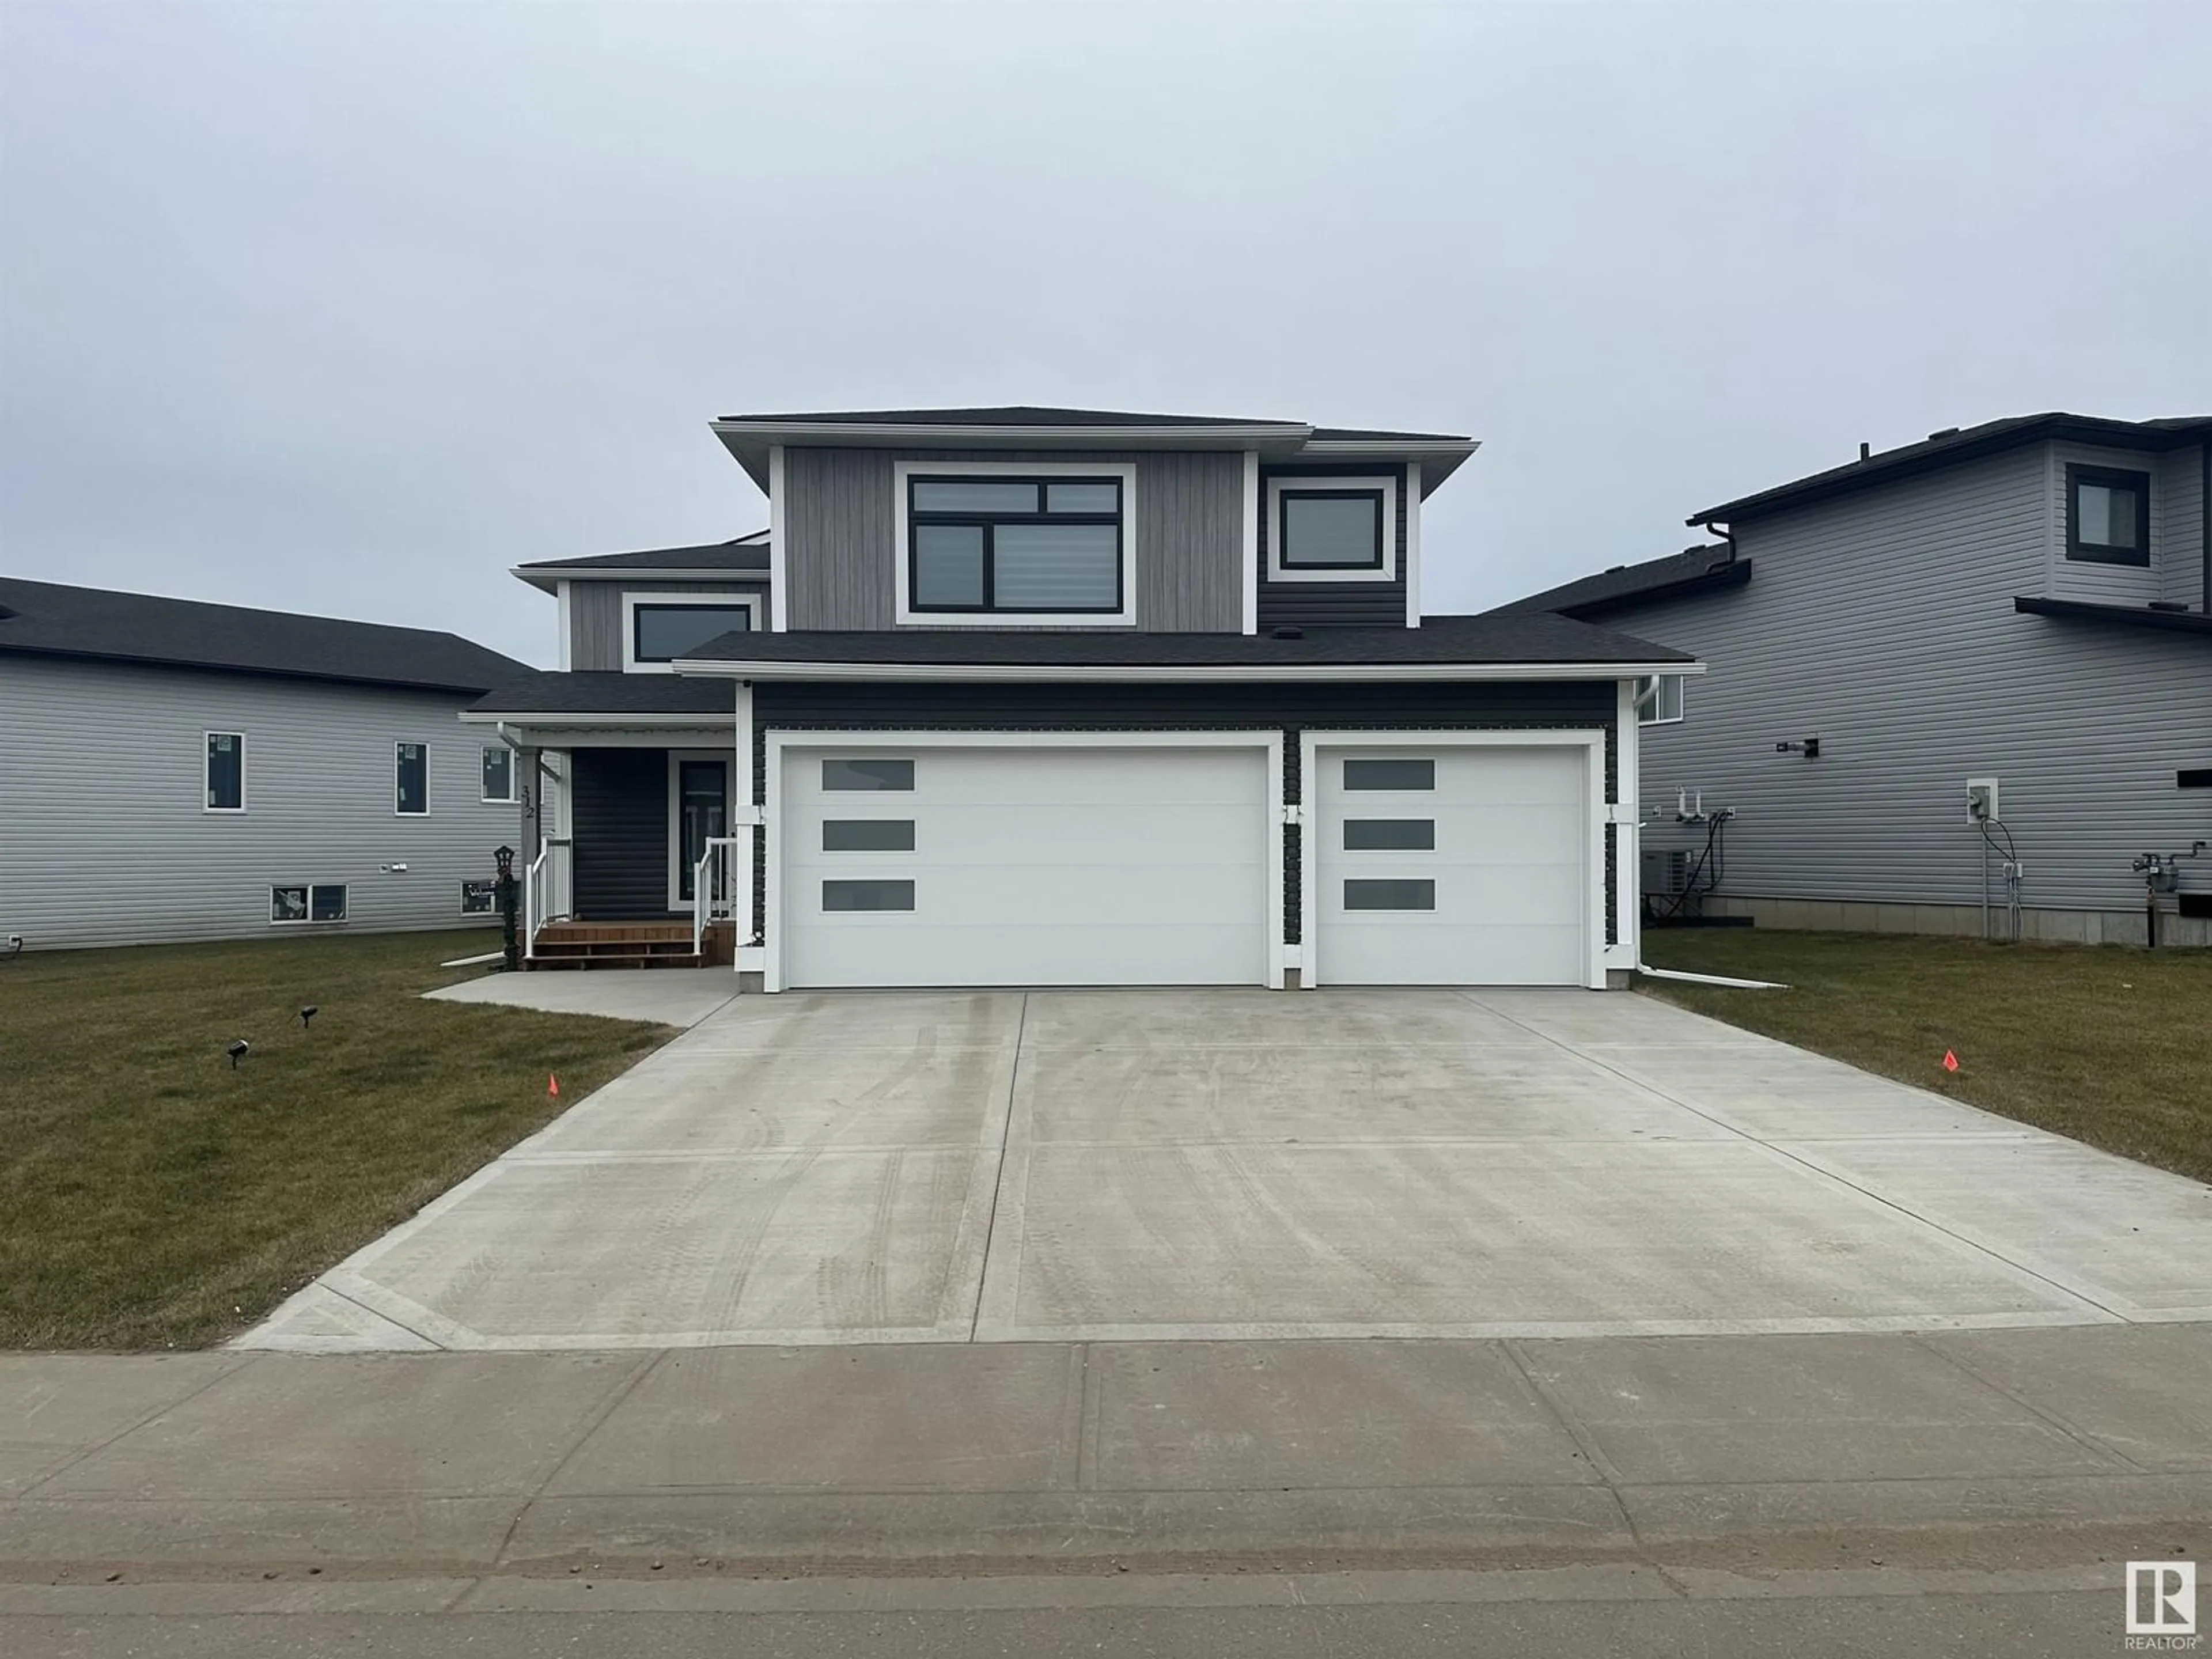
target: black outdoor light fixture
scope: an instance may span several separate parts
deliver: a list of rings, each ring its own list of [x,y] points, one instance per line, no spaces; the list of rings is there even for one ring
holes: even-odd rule
[[[302,1023],[303,1030],[309,1026],[313,1018],[319,1011],[317,1005],[308,1005],[301,1007],[298,1012]]]
[[[238,1039],[229,1044],[227,1049],[234,1071],[237,1069],[239,1062],[250,1051],[250,1044],[246,1039]]]

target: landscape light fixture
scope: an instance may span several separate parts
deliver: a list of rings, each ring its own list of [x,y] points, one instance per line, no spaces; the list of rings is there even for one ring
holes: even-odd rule
[[[315,1005],[308,1005],[301,1007],[299,1012],[304,1030],[309,1026],[313,1018],[319,1012],[319,1006]]]
[[[230,1043],[227,1049],[234,1071],[237,1069],[239,1062],[249,1051],[251,1046],[246,1040],[240,1039]]]

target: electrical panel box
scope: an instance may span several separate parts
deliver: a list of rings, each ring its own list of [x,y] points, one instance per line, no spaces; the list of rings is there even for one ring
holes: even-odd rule
[[[1994,777],[1968,778],[1966,781],[1967,822],[1972,823],[2001,819],[1998,780]]]

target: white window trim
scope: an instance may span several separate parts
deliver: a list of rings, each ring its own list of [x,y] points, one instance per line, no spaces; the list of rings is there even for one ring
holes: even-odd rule
[[[1285,765],[1281,730],[1204,731],[896,731],[828,732],[794,729],[769,731],[765,742],[767,852],[765,862],[763,990],[783,991],[783,868],[788,850],[784,841],[787,823],[783,790],[787,750],[847,749],[884,754],[933,749],[1219,748],[1260,750],[1265,756],[1264,816],[1267,901],[1263,921],[1267,939],[1266,986],[1281,988],[1287,959],[1279,903],[1285,883],[1283,811]]]
[[[308,914],[298,918],[281,920],[271,915],[268,925],[277,927],[330,927],[343,925],[350,921],[350,901],[349,883],[342,881],[272,880],[266,884],[272,894],[278,890],[296,887],[306,891]],[[336,888],[345,893],[345,914],[335,919],[316,919],[313,917],[313,892],[316,888]]]
[[[431,746],[427,740],[408,740],[394,739],[392,781],[393,793],[392,817],[410,821],[431,817],[430,789],[431,775]],[[399,781],[400,750],[411,744],[422,748],[423,772],[423,810],[418,812],[401,811]]]
[[[1078,454],[1065,462],[964,462],[950,459],[898,461],[893,466],[895,537],[890,556],[894,562],[896,624],[935,628],[1133,627],[1135,623],[1137,559],[1137,469],[1133,464],[1086,461]],[[949,612],[914,610],[910,599],[908,479],[916,477],[1034,477],[1066,478],[1118,478],[1121,486],[1121,607],[1114,612]]]
[[[1661,673],[1639,677],[1632,682],[1632,697],[1638,725],[1645,726],[1682,724],[1684,717],[1682,711],[1686,705],[1686,687],[1681,675]],[[1663,706],[1661,682],[1673,679],[1676,683],[1675,701],[1678,712],[1672,715],[1662,715],[1655,712],[1650,717],[1645,715],[1646,701],[1654,712]]]
[[[733,591],[683,592],[661,590],[624,591],[622,595],[622,634],[623,672],[629,673],[671,673],[674,672],[673,661],[640,661],[635,655],[635,612],[641,607],[696,605],[715,605],[745,609],[750,631],[763,631],[761,593]]]
[[[480,804],[510,805],[519,805],[517,788],[520,757],[514,750],[502,744],[481,744],[479,771]],[[495,752],[503,753],[507,757],[508,793],[503,797],[492,797],[483,793],[483,772],[482,756]]]
[[[1395,475],[1284,475],[1267,480],[1267,580],[1271,582],[1392,582],[1397,575],[1398,480]],[[1283,495],[1319,490],[1358,490],[1380,492],[1382,499],[1382,561],[1380,569],[1309,568],[1283,564],[1280,501]]]
[[[249,799],[247,733],[239,731],[205,730],[203,733],[199,758],[199,768],[202,783],[201,803],[204,813],[224,816],[243,815],[248,809]],[[210,804],[209,772],[209,744],[215,736],[228,736],[235,738],[240,745],[240,783],[239,805],[234,807],[219,807]]]
[[[1310,731],[1301,734],[1301,778],[1304,795],[1299,895],[1302,989],[1324,985],[1319,934],[1321,851],[1313,842],[1312,829],[1320,823],[1320,750],[1410,748],[1433,750],[1515,747],[1582,748],[1585,755],[1585,872],[1583,921],[1585,932],[1584,984],[1592,990],[1606,988],[1607,896],[1605,891],[1605,842],[1608,820],[1605,774],[1606,732],[1602,728],[1531,728],[1527,730],[1407,732]]]
[[[672,911],[690,911],[694,901],[680,896],[683,864],[680,830],[680,767],[683,763],[717,762],[722,763],[725,786],[725,836],[732,833],[735,801],[733,753],[731,749],[669,750],[667,779],[668,908]]]

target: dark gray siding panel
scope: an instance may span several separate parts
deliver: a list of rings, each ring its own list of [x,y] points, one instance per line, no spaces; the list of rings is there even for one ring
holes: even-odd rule
[[[1304,730],[1602,728],[1606,732],[1607,799],[1619,799],[1615,732],[1616,690],[1613,681],[1317,686],[1187,684],[1130,685],[1064,684],[760,684],[754,688],[756,803],[766,802],[766,733],[770,728],[805,731],[935,730],[968,731],[1276,730],[1285,732],[1285,799],[1300,797],[1298,737]],[[1297,836],[1286,836],[1285,914],[1287,942],[1297,943]],[[757,845],[756,894],[764,892],[766,836]]]
[[[668,757],[666,750],[653,748],[600,748],[574,750],[573,835],[574,846],[574,902],[579,921],[656,920],[668,915]]]
[[[574,581],[569,588],[570,669],[575,671],[620,671],[623,669],[623,598],[627,592],[672,596],[704,593],[735,593],[763,596],[760,626],[768,627],[767,583],[738,580],[724,582],[659,582],[642,579],[617,581]]]
[[[1273,627],[1340,624],[1402,625],[1406,617],[1407,526],[1408,508],[1403,466],[1371,463],[1323,465],[1262,467],[1260,480],[1257,559],[1261,578],[1258,592],[1257,622],[1262,633]],[[1267,508],[1269,480],[1300,477],[1395,477],[1398,482],[1396,520],[1392,531],[1395,541],[1395,578],[1392,581],[1270,582],[1266,580],[1273,527]]]
[[[1136,627],[1156,631],[1237,631],[1241,627],[1241,453],[1160,453],[916,452],[795,448],[784,452],[787,624],[793,629],[891,629],[896,614],[896,462],[923,460],[955,466],[963,462],[1113,463],[1135,465]]]

